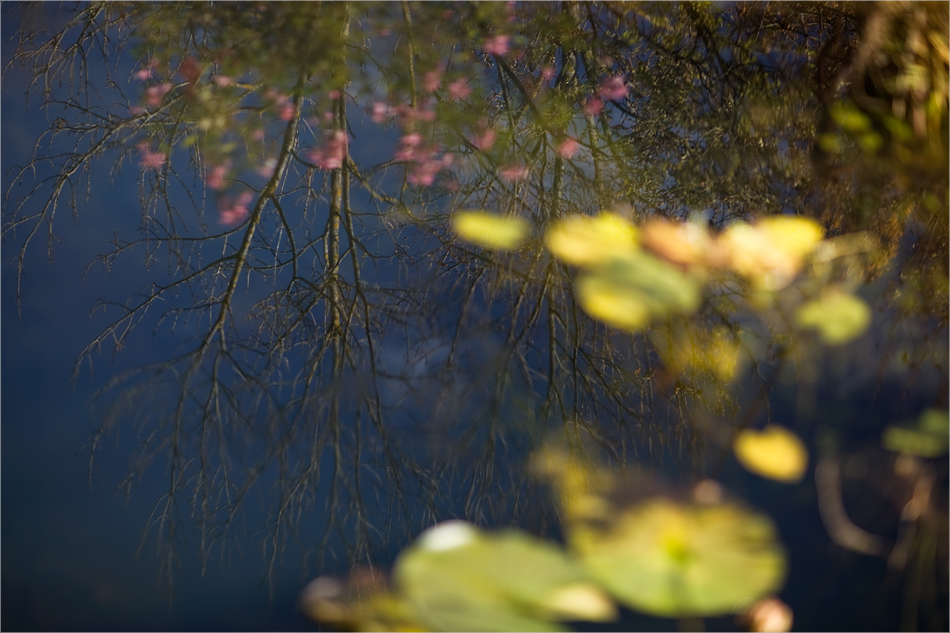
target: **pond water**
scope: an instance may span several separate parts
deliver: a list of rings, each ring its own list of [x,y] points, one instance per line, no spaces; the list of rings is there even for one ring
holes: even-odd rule
[[[613,526],[653,498],[678,503],[708,485],[773,521],[787,571],[775,591],[802,630],[947,630],[948,269],[946,16],[926,5],[864,9],[827,3],[807,7],[536,3],[256,5],[4,7],[2,361],[2,628],[21,630],[312,630],[299,605],[307,582],[369,566],[388,571],[417,534],[453,518],[490,530],[509,528],[576,547],[572,530],[588,521]],[[660,616],[617,597],[617,621],[571,624],[581,630],[734,630],[744,625],[731,613]],[[575,509],[566,476],[582,462],[614,482],[596,521]],[[40,24],[84,43],[86,59],[36,43],[18,50],[18,36]],[[45,97],[30,86],[45,59],[69,61]],[[794,439],[765,450],[757,430],[788,429]],[[538,465],[553,449],[571,455],[545,477]]]

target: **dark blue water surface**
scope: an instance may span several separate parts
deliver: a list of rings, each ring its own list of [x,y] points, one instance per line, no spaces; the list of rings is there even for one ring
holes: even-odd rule
[[[525,467],[531,453],[570,416],[545,409],[548,362],[544,328],[520,337],[534,306],[521,307],[513,327],[510,315],[519,297],[502,286],[470,292],[466,281],[476,274],[472,261],[423,257],[437,248],[437,234],[408,228],[393,239],[383,232],[370,244],[381,259],[361,269],[366,283],[382,287],[417,287],[432,311],[417,321],[394,303],[390,325],[373,332],[374,349],[354,344],[353,361],[313,409],[287,407],[288,423],[273,415],[209,463],[248,464],[231,471],[256,480],[234,521],[217,516],[210,530],[182,499],[182,513],[173,538],[155,517],[166,498],[175,461],[167,450],[138,473],[135,460],[144,439],[162,427],[149,414],[167,406],[178,390],[159,384],[138,403],[126,403],[118,423],[93,454],[89,443],[112,410],[115,394],[97,400],[93,395],[122,371],[169,359],[191,347],[189,324],[175,329],[150,313],[117,353],[107,344],[74,374],[76,358],[120,311],[92,312],[101,299],[121,302],[169,272],[164,261],[147,270],[141,253],[111,268],[89,263],[107,251],[114,234],[131,236],[142,220],[136,166],[131,163],[111,182],[108,156],[91,171],[89,197],[82,188],[75,219],[63,204],[50,259],[43,234],[26,253],[21,280],[14,262],[24,234],[3,241],[2,298],[2,628],[6,630],[308,630],[315,627],[296,608],[302,586],[318,574],[345,574],[355,561],[389,565],[411,536],[439,520],[460,517],[490,527],[514,524],[555,539],[560,536],[553,505]],[[897,539],[901,496],[874,477],[894,471],[894,456],[880,449],[880,435],[887,425],[916,419],[927,407],[946,407],[948,332],[933,320],[895,321],[893,311],[878,303],[871,331],[853,344],[824,353],[810,370],[783,367],[754,416],[756,426],[767,420],[797,429],[814,456],[808,474],[800,484],[776,484],[745,472],[730,457],[697,441],[652,446],[651,438],[612,422],[612,404],[602,407],[605,452],[685,485],[702,473],[715,475],[732,493],[773,517],[789,555],[789,578],[780,597],[795,609],[796,629],[884,630],[901,628],[907,577],[881,559],[853,553],[833,544],[818,512],[813,460],[832,441],[843,462],[858,455],[843,480],[845,503],[856,523],[891,540]],[[25,109],[26,75],[15,65],[2,77],[2,165],[5,193],[15,168],[29,162],[35,143],[58,113],[39,109],[36,98]],[[394,151],[396,132],[379,132],[368,123],[355,127],[351,150],[358,162],[381,162]],[[280,504],[304,464],[313,466],[324,484],[305,494],[306,505]],[[624,612],[619,629],[676,630],[678,623]],[[319,458],[310,463],[306,445],[333,415],[338,415],[337,440],[320,446]],[[767,375],[737,389],[740,402],[751,407]],[[4,19],[3,62],[11,59],[16,21]],[[893,270],[861,292],[872,301],[900,271]],[[370,383],[385,415],[380,432],[366,396]],[[945,500],[946,458],[929,463]],[[421,263],[418,270],[395,258],[398,240]],[[306,348],[287,353],[288,365],[303,366],[312,360]],[[907,347],[910,360],[901,368],[890,361],[894,344]],[[265,291],[255,287],[239,295],[239,314]],[[731,617],[705,620],[709,630],[733,630]],[[938,593],[937,618],[921,622],[926,627],[946,616],[946,593]],[[368,195],[356,193],[353,204],[373,208]],[[301,395],[297,384],[282,394],[288,399]],[[380,227],[367,219],[367,236]]]

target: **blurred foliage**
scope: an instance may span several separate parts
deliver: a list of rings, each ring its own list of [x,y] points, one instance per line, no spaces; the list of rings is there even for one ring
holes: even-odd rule
[[[624,605],[653,615],[680,618],[754,612],[750,607],[779,590],[785,578],[785,555],[770,519],[724,499],[717,483],[701,481],[688,500],[654,492],[633,491],[636,483],[594,468],[555,449],[546,449],[535,456],[536,471],[551,482],[561,501],[567,550],[518,531],[485,532],[463,521],[450,521],[430,528],[399,556],[393,570],[392,588],[372,587],[357,601],[348,600],[345,588],[366,574],[360,571],[344,585],[329,578],[318,578],[302,595],[304,611],[319,621],[344,624],[356,630],[401,630],[407,622],[418,621],[434,630],[563,630],[558,620],[612,621],[618,613],[607,593]],[[383,609],[400,614],[399,620],[379,616]]]
[[[161,322],[193,335],[169,361],[111,380],[105,392],[121,394],[102,432],[131,417],[145,438],[130,481],[156,461],[170,462],[170,488],[152,523],[158,530],[198,516],[205,557],[265,471],[278,470],[276,494],[266,494],[270,561],[327,484],[333,501],[317,556],[335,529],[355,563],[448,516],[479,522],[530,522],[538,534],[561,525],[568,550],[517,532],[487,533],[463,524],[441,525],[401,555],[392,585],[373,569],[311,585],[303,604],[316,620],[357,628],[551,628],[567,617],[604,618],[613,613],[600,592],[647,613],[683,618],[725,612],[737,601],[758,602],[748,621],[792,621],[770,596],[783,584],[786,562],[770,520],[729,500],[713,482],[685,496],[636,491],[613,472],[551,453],[534,457],[556,488],[561,513],[547,512],[520,465],[551,430],[574,447],[590,440],[618,467],[669,451],[688,459],[690,474],[706,470],[709,447],[767,479],[798,482],[808,470],[808,426],[755,428],[775,384],[797,380],[805,394],[831,366],[881,347],[878,377],[898,367],[907,387],[926,363],[945,378],[949,310],[947,4],[909,3],[206,3],[79,3],[60,32],[45,34],[31,4],[6,8],[26,15],[15,57],[55,118],[31,162],[9,176],[2,235],[18,242],[19,279],[31,239],[47,234],[51,249],[61,201],[77,205],[93,160],[108,156],[116,173],[137,158],[143,218],[138,237],[117,236],[101,262],[110,268],[140,256],[157,280],[117,306],[119,314],[84,351],[81,360],[112,344],[117,351],[153,306],[166,306]],[[891,426],[875,446],[901,453],[912,492],[895,497],[902,531],[888,562],[896,569],[922,570],[938,528],[931,475],[913,459],[942,455],[947,426],[929,413],[916,425]],[[864,554],[887,550],[846,518],[833,450],[824,446],[815,468],[820,510],[836,543]],[[135,66],[116,62],[125,46],[136,52]],[[936,407],[947,404],[945,383],[933,394]]]

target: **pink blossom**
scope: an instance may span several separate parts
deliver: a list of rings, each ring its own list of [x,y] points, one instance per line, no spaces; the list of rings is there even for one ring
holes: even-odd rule
[[[481,135],[471,139],[472,144],[478,149],[483,151],[487,151],[494,145],[496,138],[496,132],[492,129],[488,129],[481,134]]]
[[[438,70],[434,70],[425,73],[423,79],[423,86],[426,91],[431,92],[435,92],[441,84],[442,78],[442,72]]]
[[[281,105],[279,111],[278,115],[279,119],[284,121],[288,121],[292,119],[296,111],[294,104],[290,102],[288,102]]]
[[[132,116],[135,117],[145,112],[145,109],[141,107],[137,106],[129,106],[129,111]]]
[[[258,129],[253,132],[252,137],[254,140],[261,141],[265,136],[264,130],[262,129]]]
[[[444,168],[448,168],[453,164],[454,160],[454,154],[448,152],[443,155],[441,163]]]
[[[556,76],[556,71],[554,67],[550,66],[546,66],[541,72],[541,76],[542,80],[546,81],[550,80]]]
[[[277,162],[275,158],[271,157],[267,159],[256,169],[257,173],[266,178],[272,177],[276,167]]]
[[[233,79],[231,77],[223,75],[217,75],[214,80],[217,85],[221,87],[226,87],[234,83]]]
[[[187,57],[181,61],[178,68],[178,72],[190,83],[195,83],[200,78],[201,70],[195,58]]]
[[[325,170],[332,170],[341,168],[347,152],[347,140],[346,133],[341,130],[336,130],[327,142],[326,148],[316,148],[309,153],[309,157],[314,164],[320,169]]]
[[[171,83],[167,82],[149,87],[146,91],[146,101],[149,106],[152,107],[159,105],[164,97],[173,87]]]
[[[437,161],[428,161],[418,165],[408,173],[407,179],[410,184],[417,186],[431,186],[434,182],[437,174],[441,169],[441,164]]]
[[[418,157],[418,149],[421,144],[422,140],[421,136],[417,133],[413,133],[401,137],[399,147],[394,157],[396,161],[404,162],[415,161]]]
[[[331,100],[336,100],[340,98],[340,92],[337,90],[332,90],[327,93],[328,98]]]
[[[586,101],[583,107],[583,112],[586,117],[596,117],[603,111],[603,103],[601,99],[595,96]]]
[[[560,143],[557,149],[558,154],[564,158],[569,159],[573,157],[577,150],[579,144],[576,140],[570,137],[566,137],[564,141]]]
[[[144,67],[134,73],[134,75],[137,79],[144,81],[148,79],[152,76],[153,70],[157,69],[159,65],[159,61],[153,58],[148,61],[148,65]]]
[[[509,50],[510,35],[496,35],[486,39],[483,46],[484,50],[488,53],[493,55],[502,56],[506,55]]]
[[[328,123],[332,122],[334,116],[333,112],[329,111],[323,113],[322,117],[324,122]]]
[[[601,84],[599,88],[599,94],[603,99],[610,100],[618,100],[623,99],[626,95],[628,90],[622,76],[618,75],[607,78]]]
[[[249,214],[248,206],[252,201],[254,196],[252,192],[248,191],[243,191],[238,197],[236,201],[229,197],[222,198],[219,204],[219,223],[225,226],[236,226],[245,220]]]
[[[434,110],[425,110],[419,113],[419,118],[426,122],[434,122],[436,118],[436,114]]]
[[[221,188],[224,182],[225,177],[230,169],[231,163],[230,161],[225,161],[225,163],[213,167],[210,173],[206,175],[206,183],[208,187],[214,190],[217,190]]]
[[[463,99],[469,97],[472,91],[466,79],[460,78],[448,84],[449,95],[453,99]]]
[[[499,174],[503,180],[511,182],[525,180],[529,174],[529,168],[523,165],[511,165],[499,169]]]
[[[374,123],[379,124],[383,124],[390,113],[390,109],[384,102],[376,102],[372,104],[371,117]]]
[[[140,151],[140,167],[143,171],[149,169],[160,170],[164,165],[167,160],[167,153],[159,151],[153,151],[144,143],[140,143],[138,147]]]
[[[378,33],[380,37],[385,37],[391,34],[391,29],[387,27],[383,27],[378,30]]]

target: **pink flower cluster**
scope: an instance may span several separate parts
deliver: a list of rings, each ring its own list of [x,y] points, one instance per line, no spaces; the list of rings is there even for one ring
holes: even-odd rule
[[[565,140],[560,143],[557,149],[558,154],[562,157],[568,159],[572,158],[578,149],[579,143],[574,139],[570,137],[566,137]]]
[[[265,93],[265,96],[275,104],[278,110],[278,119],[285,121],[289,121],[294,115],[296,111],[290,96],[280,93],[272,88]]]
[[[326,170],[340,169],[347,154],[347,137],[345,132],[341,130],[332,131],[332,133],[325,146],[326,147],[315,148],[309,152],[308,157],[319,169]]]
[[[451,99],[455,100],[464,99],[471,95],[472,91],[471,87],[468,85],[469,81],[463,78],[460,78],[449,83],[448,88]]]
[[[599,96],[606,100],[620,100],[626,97],[628,91],[623,75],[617,75],[605,79],[601,84],[598,91]]]
[[[141,81],[145,81],[149,79],[152,75],[153,70],[157,69],[159,64],[158,60],[154,59],[150,59],[147,66],[142,68],[134,73],[135,78]]]
[[[488,53],[492,55],[503,56],[507,54],[510,48],[510,35],[495,35],[486,39],[483,45],[483,49]]]
[[[485,130],[479,135],[468,140],[478,149],[482,151],[487,151],[494,145],[497,135],[493,129],[490,128]]]
[[[159,151],[153,151],[149,148],[148,144],[143,142],[138,144],[138,148],[140,152],[140,168],[144,171],[150,169],[158,170],[163,167],[167,160],[167,153]]]
[[[163,82],[163,83],[152,86],[146,89],[146,101],[149,107],[154,107],[159,105],[166,94],[172,89],[173,85],[169,82]]]
[[[511,182],[521,181],[528,178],[530,171],[527,166],[518,164],[501,167],[498,172],[502,179]]]
[[[235,199],[228,196],[223,197],[219,202],[219,223],[228,227],[237,225],[244,221],[249,215],[249,206],[255,195],[250,191],[244,191]]]
[[[441,170],[450,167],[455,157],[450,153],[445,153],[440,159],[437,155],[439,150],[437,146],[424,144],[421,136],[417,133],[412,133],[404,136],[400,139],[400,144],[394,157],[398,161],[411,163],[412,167],[407,177],[409,184],[420,186],[431,186],[434,182],[437,175]]]
[[[223,186],[224,180],[231,166],[231,160],[226,160],[223,164],[213,166],[210,172],[206,176],[206,185],[213,190],[219,190]]]

